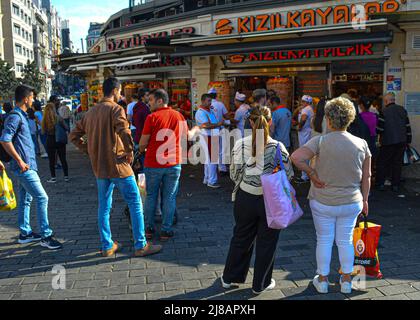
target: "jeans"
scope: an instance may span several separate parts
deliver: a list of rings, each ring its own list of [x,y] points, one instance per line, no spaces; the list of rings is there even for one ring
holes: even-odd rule
[[[141,203],[139,190],[134,175],[126,178],[101,179],[97,179],[99,204],[98,213],[98,223],[102,246],[102,250],[106,251],[112,248],[114,243],[112,237],[110,226],[110,213],[112,206],[112,197],[114,188],[116,185],[128,205],[132,224],[132,229],[135,249],[138,250],[143,249],[147,243],[145,236],[144,223],[143,208]]]
[[[147,226],[152,229],[154,229],[155,221],[154,221],[160,187],[162,194],[162,231],[170,232],[172,229],[173,221],[176,208],[176,200],[181,170],[181,165],[177,165],[169,168],[145,168],[147,197],[145,207]]]
[[[29,170],[23,173],[16,171],[14,173],[19,183],[18,192],[18,222],[20,231],[23,236],[26,236],[32,233],[32,229],[30,225],[30,211],[32,200],[36,199],[37,214],[39,231],[42,238],[46,238],[52,235],[53,232],[50,228],[48,218],[48,197],[42,185],[37,172],[33,170]]]
[[[322,204],[315,200],[311,200],[310,205],[312,212],[317,235],[317,243],[316,256],[318,269],[317,273],[322,276],[328,276],[330,272],[330,267],[333,243],[335,238],[338,249],[341,267],[344,274],[349,274],[353,272],[354,262],[354,258],[353,233],[357,219],[363,208],[362,202],[338,206],[329,206]]]

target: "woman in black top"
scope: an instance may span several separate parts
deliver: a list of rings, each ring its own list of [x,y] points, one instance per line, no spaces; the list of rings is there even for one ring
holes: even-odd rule
[[[55,171],[56,155],[57,153],[63,168],[65,181],[69,183],[68,170],[68,166],[66,156],[67,133],[69,129],[63,120],[57,114],[54,104],[50,103],[45,107],[43,122],[42,120],[42,129],[43,133],[47,135],[47,142],[46,142],[49,161],[49,165],[51,174],[51,179],[46,182],[51,183],[56,183],[56,175]]]

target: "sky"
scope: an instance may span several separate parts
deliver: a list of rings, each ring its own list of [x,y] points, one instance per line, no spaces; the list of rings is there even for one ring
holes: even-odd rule
[[[106,22],[109,17],[120,10],[128,7],[129,4],[129,0],[52,0],[53,6],[57,8],[60,17],[64,20],[70,20],[70,34],[76,51],[82,52],[81,38],[84,38],[84,48],[86,53],[86,44],[85,40],[89,29],[90,22]]]

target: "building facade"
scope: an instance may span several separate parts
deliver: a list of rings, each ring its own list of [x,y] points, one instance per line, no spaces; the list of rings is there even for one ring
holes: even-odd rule
[[[87,37],[86,38],[86,48],[87,52],[91,52],[91,50],[94,46],[97,41],[100,37],[101,33],[101,30],[104,24],[103,23],[99,23],[93,22],[94,23],[90,23],[90,26]]]
[[[2,27],[3,14],[2,11],[2,7],[0,4],[0,59],[4,60],[4,47],[3,43],[4,41]]]
[[[48,20],[47,11],[38,3],[34,3],[34,22],[33,27],[34,43],[34,47],[35,61],[41,73],[43,81],[39,95],[40,99],[44,98],[45,100],[51,94],[52,86],[51,54],[49,49],[48,24]]]
[[[103,28],[94,50],[88,55],[69,60],[68,70],[86,75],[93,87],[92,94],[99,94],[98,86],[106,76],[114,75],[124,82],[125,93],[129,96],[141,82],[151,87],[164,87],[170,92],[172,105],[181,100],[190,99],[194,108],[198,106],[200,95],[208,90],[210,86],[216,87],[226,105],[231,107],[235,91],[241,91],[249,97],[254,89],[262,87],[275,91],[290,108],[294,108],[302,95],[307,94],[320,98],[337,96],[354,88],[360,93],[379,100],[386,92],[394,92],[398,103],[406,107],[412,123],[414,134],[414,145],[420,149],[420,16],[419,1],[393,0],[367,1],[360,0],[326,1],[263,0],[235,1],[182,1],[156,0],[123,10],[110,17]]]
[[[3,15],[2,23],[4,40],[3,44],[4,48],[4,59],[14,67],[16,76],[18,78],[22,77],[23,70],[28,61],[31,62],[34,60],[33,33],[33,19],[32,0],[2,0],[1,3]]]
[[[69,54],[73,52],[73,45],[70,36],[70,24],[69,20],[63,20],[61,24],[61,36],[62,48],[62,52],[65,54]]]

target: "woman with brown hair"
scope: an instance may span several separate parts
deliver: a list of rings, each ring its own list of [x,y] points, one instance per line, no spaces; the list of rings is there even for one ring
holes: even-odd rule
[[[57,153],[63,168],[65,182],[69,182],[68,171],[68,166],[66,156],[67,133],[69,129],[62,118],[59,117],[56,111],[55,104],[49,103],[45,108],[44,112],[44,116],[42,122],[42,130],[43,134],[47,135],[47,140],[46,142],[49,161],[49,165],[51,174],[51,179],[46,182],[51,183],[56,183],[56,175],[55,171],[56,157]]]
[[[276,286],[272,275],[274,264],[275,252],[280,231],[268,228],[261,179],[261,175],[273,173],[277,166],[276,159],[277,149],[280,148],[283,163],[289,179],[293,178],[293,171],[287,150],[283,144],[273,139],[269,135],[271,120],[271,113],[270,108],[258,106],[250,110],[249,119],[252,129],[252,134],[237,142],[232,152],[230,171],[230,175],[235,184],[235,189],[233,194],[235,226],[224,272],[221,278],[222,286],[226,289],[230,288],[233,283],[244,283],[249,270],[250,262],[253,253],[254,243],[256,247],[256,256],[254,268],[253,290],[254,294],[259,294]]]

